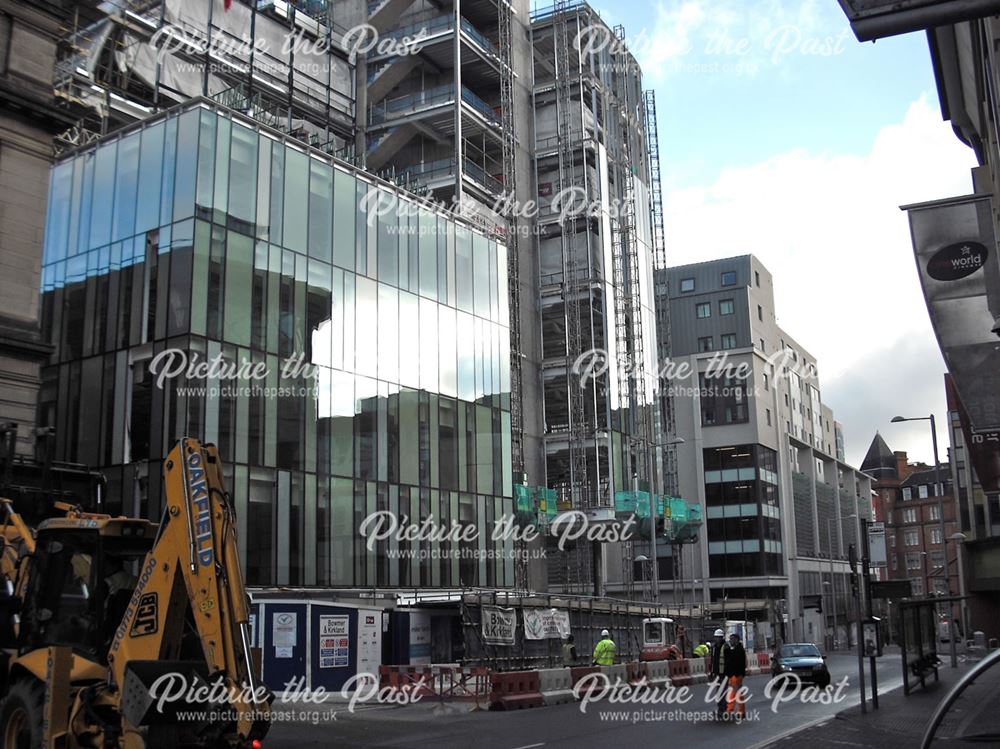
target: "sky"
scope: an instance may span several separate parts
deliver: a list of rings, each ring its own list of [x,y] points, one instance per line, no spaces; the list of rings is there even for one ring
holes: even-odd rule
[[[591,0],[608,24],[620,24],[643,69],[644,87],[656,91],[668,263],[674,265],[752,253],[773,273],[778,324],[818,359],[822,398],[845,428],[847,461],[858,467],[877,429],[893,450],[905,450],[914,460],[932,461],[928,422],[889,424],[893,415],[924,416],[933,412],[941,425],[947,424],[943,379],[945,368],[921,295],[906,216],[899,205],[970,193],[974,153],[956,138],[949,122],[943,121],[924,32],[866,43],[857,42],[836,0],[664,0],[648,2]],[[947,459],[948,430],[942,426],[938,435],[942,461]]]

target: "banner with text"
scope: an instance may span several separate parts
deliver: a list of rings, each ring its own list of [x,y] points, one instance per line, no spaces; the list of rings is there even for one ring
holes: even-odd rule
[[[485,644],[498,645],[513,645],[515,641],[515,634],[517,617],[514,608],[505,608],[483,605],[482,610],[482,639]]]

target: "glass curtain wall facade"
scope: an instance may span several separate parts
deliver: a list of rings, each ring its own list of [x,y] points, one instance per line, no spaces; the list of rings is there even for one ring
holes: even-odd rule
[[[350,587],[513,585],[510,542],[491,542],[493,525],[512,509],[507,248],[300,143],[205,100],[197,100],[106,139],[59,162],[52,171],[43,274],[44,331],[57,350],[44,372],[40,419],[57,430],[57,458],[103,467],[109,478],[109,509],[158,519],[162,504],[160,462],[176,439],[187,434],[219,445],[237,509],[249,583]],[[370,551],[358,530],[363,518],[382,509],[418,523],[429,516],[447,527],[453,520],[478,526],[478,540],[461,544],[383,541]],[[183,365],[218,359],[254,376],[234,378],[217,368],[207,380]]]
[[[781,526],[778,491],[777,452],[761,445],[739,445],[726,447],[703,449],[709,567],[711,577],[749,577],[784,574],[784,557],[781,539]]]

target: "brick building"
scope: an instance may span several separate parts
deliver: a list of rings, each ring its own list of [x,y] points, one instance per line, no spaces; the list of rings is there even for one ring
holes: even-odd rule
[[[932,467],[920,462],[910,463],[904,451],[892,451],[877,432],[862,465],[862,471],[874,476],[873,489],[875,496],[875,519],[886,523],[888,562],[886,572],[888,579],[909,579],[914,597],[955,594],[959,592],[959,573],[954,547],[944,543],[957,530],[955,502],[952,488],[950,464],[942,463],[940,473],[943,489],[935,489],[935,471]],[[944,491],[945,535],[941,537],[939,494]]]

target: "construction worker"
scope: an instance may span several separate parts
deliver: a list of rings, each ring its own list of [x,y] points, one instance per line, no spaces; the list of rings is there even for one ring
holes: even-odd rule
[[[573,635],[569,634],[565,642],[562,646],[562,654],[564,666],[573,666],[577,664],[577,653]]]
[[[745,649],[738,634],[734,632],[730,635],[730,639],[723,650],[721,657],[723,674],[727,682],[727,701],[726,712],[728,716],[742,719],[745,715],[745,703],[739,698],[738,693],[743,684],[747,668],[747,658]]]
[[[604,629],[601,633],[601,639],[596,645],[593,652],[593,664],[600,666],[610,666],[614,664],[616,649],[616,644],[611,638],[608,630]]]
[[[701,643],[694,648],[693,653],[695,657],[704,657],[710,654],[711,647],[709,643],[705,642],[706,643]]]
[[[711,646],[711,656],[710,677],[715,688],[718,689],[719,695],[717,702],[717,713],[720,718],[724,715],[726,704],[726,697],[725,680],[722,657],[725,646],[725,636],[722,629],[716,629],[714,633],[714,639]]]

